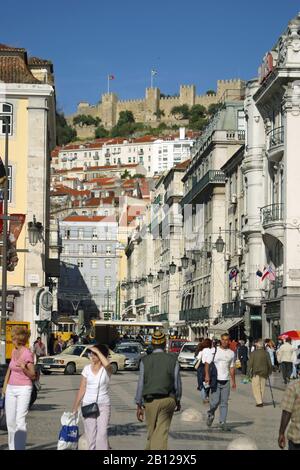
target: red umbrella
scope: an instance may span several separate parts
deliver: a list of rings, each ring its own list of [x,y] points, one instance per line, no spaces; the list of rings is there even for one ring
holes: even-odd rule
[[[300,331],[292,330],[281,334],[279,337],[279,339],[285,339],[289,337],[290,338],[294,340],[300,339]]]

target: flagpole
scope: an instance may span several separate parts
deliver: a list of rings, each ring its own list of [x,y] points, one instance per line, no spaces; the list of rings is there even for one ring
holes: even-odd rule
[[[110,89],[110,77],[108,73],[107,78],[107,92],[109,95]]]
[[[153,74],[151,69],[151,83],[150,81],[151,85],[150,85],[152,89],[153,87]]]

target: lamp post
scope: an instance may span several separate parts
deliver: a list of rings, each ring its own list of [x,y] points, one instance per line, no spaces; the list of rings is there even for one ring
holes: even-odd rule
[[[6,365],[6,329],[7,299],[7,243],[8,221],[8,147],[9,141],[8,137],[9,133],[9,116],[0,116],[0,120],[2,120],[5,126],[5,156],[4,161],[5,177],[3,195],[3,233],[2,260],[2,281],[1,304],[1,324],[0,347],[0,361],[2,365]]]
[[[33,221],[28,223],[28,229],[29,243],[33,246],[35,246],[42,238],[43,227],[42,223],[36,221],[36,218],[34,214],[33,219]]]

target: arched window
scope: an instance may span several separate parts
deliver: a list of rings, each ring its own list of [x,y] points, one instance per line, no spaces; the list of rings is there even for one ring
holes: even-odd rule
[[[7,116],[8,120],[8,135],[12,135],[13,112],[13,107],[11,104],[7,103],[0,103],[0,116]],[[0,135],[5,135],[6,127],[5,121],[1,119],[0,122]]]

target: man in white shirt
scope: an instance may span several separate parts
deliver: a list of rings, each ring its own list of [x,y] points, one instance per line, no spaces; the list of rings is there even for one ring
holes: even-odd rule
[[[207,425],[210,427],[213,423],[215,412],[219,406],[220,408],[220,425],[222,430],[226,431],[230,431],[226,424],[226,420],[228,411],[228,403],[230,392],[230,380],[233,391],[236,389],[235,374],[235,367],[234,352],[229,347],[229,335],[224,333],[221,337],[221,346],[214,349],[208,350],[205,356],[205,382],[211,386],[210,403],[210,408],[208,412]],[[214,363],[216,369],[213,372],[213,368],[209,364]]]

